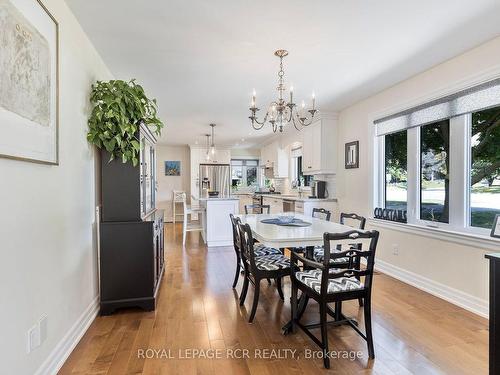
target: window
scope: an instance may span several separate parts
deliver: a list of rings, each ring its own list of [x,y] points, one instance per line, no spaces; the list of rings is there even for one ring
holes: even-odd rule
[[[232,188],[239,188],[256,187],[259,185],[258,180],[258,160],[252,160],[232,159],[231,162],[231,168]]]
[[[438,222],[449,223],[449,192],[450,188],[449,167],[450,132],[449,125],[449,121],[445,120],[437,123],[427,125],[420,127],[420,219],[429,221]]]
[[[302,156],[292,156],[292,183],[296,185],[298,187],[303,186],[305,187],[310,186],[313,179],[313,176],[303,174],[302,163]]]
[[[376,206],[388,209],[387,211],[376,210],[375,214],[388,220],[405,221],[409,223],[458,232],[468,232],[488,236],[494,221],[495,215],[500,214],[500,78],[401,112],[375,121],[378,156],[377,177]],[[400,220],[401,211],[404,217]]]
[[[385,208],[399,210],[407,210],[407,131],[402,131],[385,135],[385,153],[384,157],[385,161],[385,168],[384,172],[385,178],[384,192],[385,198]]]
[[[469,214],[470,219],[469,223],[471,227],[491,228],[496,214],[500,214],[500,107],[489,109],[472,113],[471,126],[471,136],[470,143],[471,149],[470,166],[471,170],[470,179],[470,190],[469,194],[470,206]]]

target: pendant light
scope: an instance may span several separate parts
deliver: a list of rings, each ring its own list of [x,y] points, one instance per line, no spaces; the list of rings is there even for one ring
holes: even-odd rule
[[[209,147],[210,141],[210,134],[206,134],[206,153],[205,158],[208,162],[210,159],[210,145]]]
[[[215,143],[214,138],[214,129],[216,125],[216,124],[211,123],[213,124],[210,124],[211,128],[211,142],[210,151],[213,157],[215,155],[216,151]]]

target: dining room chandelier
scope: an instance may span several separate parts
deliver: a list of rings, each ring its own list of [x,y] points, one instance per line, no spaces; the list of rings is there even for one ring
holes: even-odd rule
[[[289,99],[288,103],[284,98],[287,89],[284,80],[283,59],[288,55],[288,51],[281,49],[274,52],[275,56],[279,57],[280,61],[280,69],[278,73],[278,87],[277,85],[278,96],[277,100],[271,102],[263,119],[259,121],[256,114],[261,109],[256,106],[256,93],[254,88],[250,108],[251,114],[250,118],[252,126],[255,130],[261,130],[268,121],[272,126],[273,132],[283,132],[285,125],[292,123],[296,130],[301,130],[301,127],[310,125],[313,121],[315,115],[318,111],[315,107],[315,93],[312,94],[312,109],[306,109],[304,100],[298,109],[297,104],[293,102],[293,85],[289,90]]]

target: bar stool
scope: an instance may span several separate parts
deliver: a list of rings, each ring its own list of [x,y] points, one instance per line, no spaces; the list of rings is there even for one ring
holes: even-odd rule
[[[185,192],[183,191],[174,190],[172,193],[172,214],[173,224],[177,223],[176,222],[176,216],[180,216],[182,217],[185,215],[182,213],[176,213],[176,205],[180,203],[181,205],[183,202],[183,194],[185,197]]]

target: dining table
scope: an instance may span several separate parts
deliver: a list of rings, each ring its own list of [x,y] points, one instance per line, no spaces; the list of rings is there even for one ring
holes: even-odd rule
[[[238,215],[243,224],[249,224],[254,238],[261,243],[269,247],[278,248],[286,248],[311,247],[323,245],[323,236],[325,232],[332,233],[341,233],[357,229],[347,225],[321,219],[300,214],[293,215],[294,218],[311,225],[302,226],[271,224],[263,222],[269,219],[276,219],[280,216],[286,216],[287,212],[277,214],[248,214]],[[344,242],[347,244],[353,241],[351,240],[335,242],[341,244]]]
[[[305,257],[312,258],[314,246],[319,246],[324,244],[323,236],[325,232],[332,233],[341,233],[359,229],[347,225],[321,219],[300,214],[293,215],[297,222],[296,225],[292,224],[277,224],[269,223],[272,219],[276,219],[280,216],[290,215],[290,213],[281,213],[277,214],[248,214],[238,215],[242,223],[249,225],[254,239],[266,246],[279,249],[287,248],[291,249],[300,248],[306,248]],[[292,325],[291,320],[282,327],[282,333],[286,335],[291,331]],[[347,245],[352,244],[353,240],[336,241],[336,244]],[[307,303],[305,299],[299,297],[299,312],[303,307],[303,305]],[[339,310],[337,316],[343,316]]]

